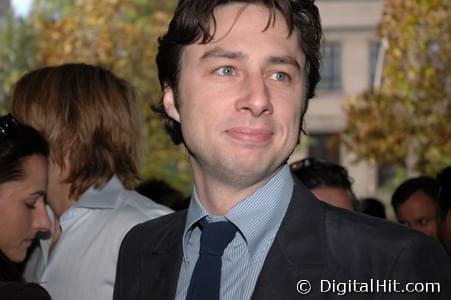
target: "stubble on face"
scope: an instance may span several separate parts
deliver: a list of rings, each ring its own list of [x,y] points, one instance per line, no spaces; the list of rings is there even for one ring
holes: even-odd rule
[[[266,7],[258,5],[229,4],[220,7],[214,12],[217,23],[215,38],[208,44],[196,44],[187,46],[182,53],[179,87],[176,92],[166,93],[164,99],[166,111],[174,119],[180,122],[185,142],[190,158],[197,188],[209,184],[227,186],[237,191],[263,185],[285,163],[298,141],[302,110],[305,105],[304,55],[299,47],[298,38],[295,33],[288,35],[288,28],[282,15],[277,13],[275,22],[266,28],[269,11]]]

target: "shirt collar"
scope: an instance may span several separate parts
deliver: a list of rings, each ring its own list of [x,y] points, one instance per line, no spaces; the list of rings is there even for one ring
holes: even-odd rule
[[[232,208],[224,217],[235,225],[246,241],[248,245],[251,257],[255,256],[260,249],[267,243],[272,241],[280,225],[285,214],[292,196],[294,183],[290,173],[288,165],[284,164],[266,184]],[[193,225],[201,219],[209,214],[199,201],[195,187],[193,187],[193,193],[187,215],[187,220],[184,233],[184,244],[186,241],[187,232],[193,228]]]
[[[208,213],[204,207],[202,205],[199,200],[197,195],[197,191],[195,185],[193,185],[193,189],[192,195],[187,214],[187,218],[186,223],[184,234],[190,229],[200,220],[208,215]]]
[[[81,196],[74,206],[76,208],[105,208],[107,209],[115,207],[116,201],[118,198],[119,193],[125,189],[119,179],[114,175],[101,189],[97,189],[92,186],[85,192]]]

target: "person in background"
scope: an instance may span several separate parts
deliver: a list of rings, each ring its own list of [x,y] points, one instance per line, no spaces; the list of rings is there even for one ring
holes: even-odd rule
[[[147,197],[158,203],[166,206],[176,211],[187,208],[189,203],[189,198],[185,197],[182,193],[165,182],[166,181],[155,179],[150,179],[141,183],[135,190],[142,195]]]
[[[172,211],[130,190],[139,180],[138,170],[141,142],[141,123],[140,110],[134,90],[128,82],[102,67],[83,64],[64,64],[38,69],[27,73],[15,84],[10,101],[12,111],[19,120],[35,128],[48,140],[50,149],[49,168],[48,203],[52,210],[54,219],[60,224],[50,239],[40,239],[40,246],[32,254],[25,268],[25,279],[41,282],[54,299],[63,300],[108,300],[112,298],[117,258],[122,239],[127,231],[136,224]]]
[[[439,201],[441,214],[442,218],[442,222],[439,229],[439,238],[450,256],[451,258],[451,166],[448,166],[440,171],[437,177],[440,185],[439,196]]]
[[[326,202],[332,205],[346,209],[355,211],[359,210],[359,203],[352,189],[352,179],[350,178],[346,169],[338,164],[324,160],[315,158],[306,158],[291,164],[290,166],[291,172],[320,200]]]
[[[441,218],[438,200],[439,184],[435,178],[427,176],[418,176],[420,177],[411,178],[406,180],[399,185],[393,193],[391,202],[397,218],[399,222],[433,237],[438,239],[438,232],[440,225]]]
[[[17,264],[26,259],[27,251],[36,235],[40,232],[47,232],[51,230],[51,224],[45,206],[45,200],[47,188],[47,168],[48,146],[43,137],[34,129],[19,123],[11,114],[0,117],[0,259],[0,299],[23,300],[50,299],[48,294],[40,285],[33,283],[25,283]]]
[[[208,0],[180,0],[167,31],[159,40],[159,49],[156,57],[162,95],[158,110],[174,143],[184,143],[193,173],[193,191],[188,209],[139,224],[128,232],[122,243],[118,261],[114,293],[114,300],[174,299],[178,300],[259,299],[344,299],[339,294],[321,292],[320,283],[325,279],[343,284],[353,280],[369,282],[373,279],[390,279],[405,282],[439,282],[442,291],[431,296],[437,299],[451,299],[451,261],[437,241],[405,227],[336,207],[320,201],[298,180],[292,176],[287,161],[298,143],[304,115],[319,78],[319,59],[322,33],[318,9],[312,0]],[[346,294],[346,299],[401,299],[400,294],[387,292],[374,294]],[[416,295],[408,294],[409,299],[424,299],[425,294]]]
[[[369,197],[370,198],[364,198],[359,201],[360,209],[359,211],[365,214],[384,219],[386,219],[386,217],[385,206],[383,202],[378,199]]]

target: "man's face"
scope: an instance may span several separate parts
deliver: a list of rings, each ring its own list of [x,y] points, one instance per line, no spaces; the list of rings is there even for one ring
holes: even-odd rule
[[[438,237],[438,233],[439,217],[437,205],[435,203],[428,195],[421,191],[418,191],[413,194],[403,203],[398,208],[397,213],[397,217],[400,223],[402,223],[417,230],[425,233],[436,238]]]
[[[219,181],[223,184],[232,185],[236,188],[262,184],[282,165],[294,149],[298,139],[301,120],[301,113],[305,104],[304,55],[300,49],[296,32],[288,36],[288,29],[282,15],[278,12],[274,23],[265,30],[270,11],[262,5],[229,4],[218,7],[215,12],[217,26],[214,40],[207,44],[195,44],[187,46],[182,53],[180,78],[177,93],[178,109],[175,104],[174,91],[169,88],[165,90],[164,101],[166,110],[171,117],[180,122],[186,146],[189,150],[193,171],[197,185],[202,185],[207,180]]]

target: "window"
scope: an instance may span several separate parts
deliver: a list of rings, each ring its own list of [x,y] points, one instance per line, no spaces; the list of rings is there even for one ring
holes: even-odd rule
[[[336,42],[327,42],[323,45],[322,52],[322,60],[320,72],[321,72],[321,79],[318,85],[318,89],[325,90],[337,90],[341,89],[341,47],[340,43]]]
[[[395,167],[391,165],[382,165],[378,166],[378,175],[377,173],[378,179],[377,178],[378,183],[378,187],[379,185],[381,187],[390,185],[399,175],[397,172]]]
[[[376,73],[378,57],[380,47],[380,43],[378,42],[372,42],[370,45],[370,51],[369,55],[370,65],[370,80],[369,85],[373,87],[374,83]]]
[[[340,159],[339,150],[339,138],[340,138],[339,134],[313,134],[309,136],[308,156],[318,158],[337,163],[339,163]]]

